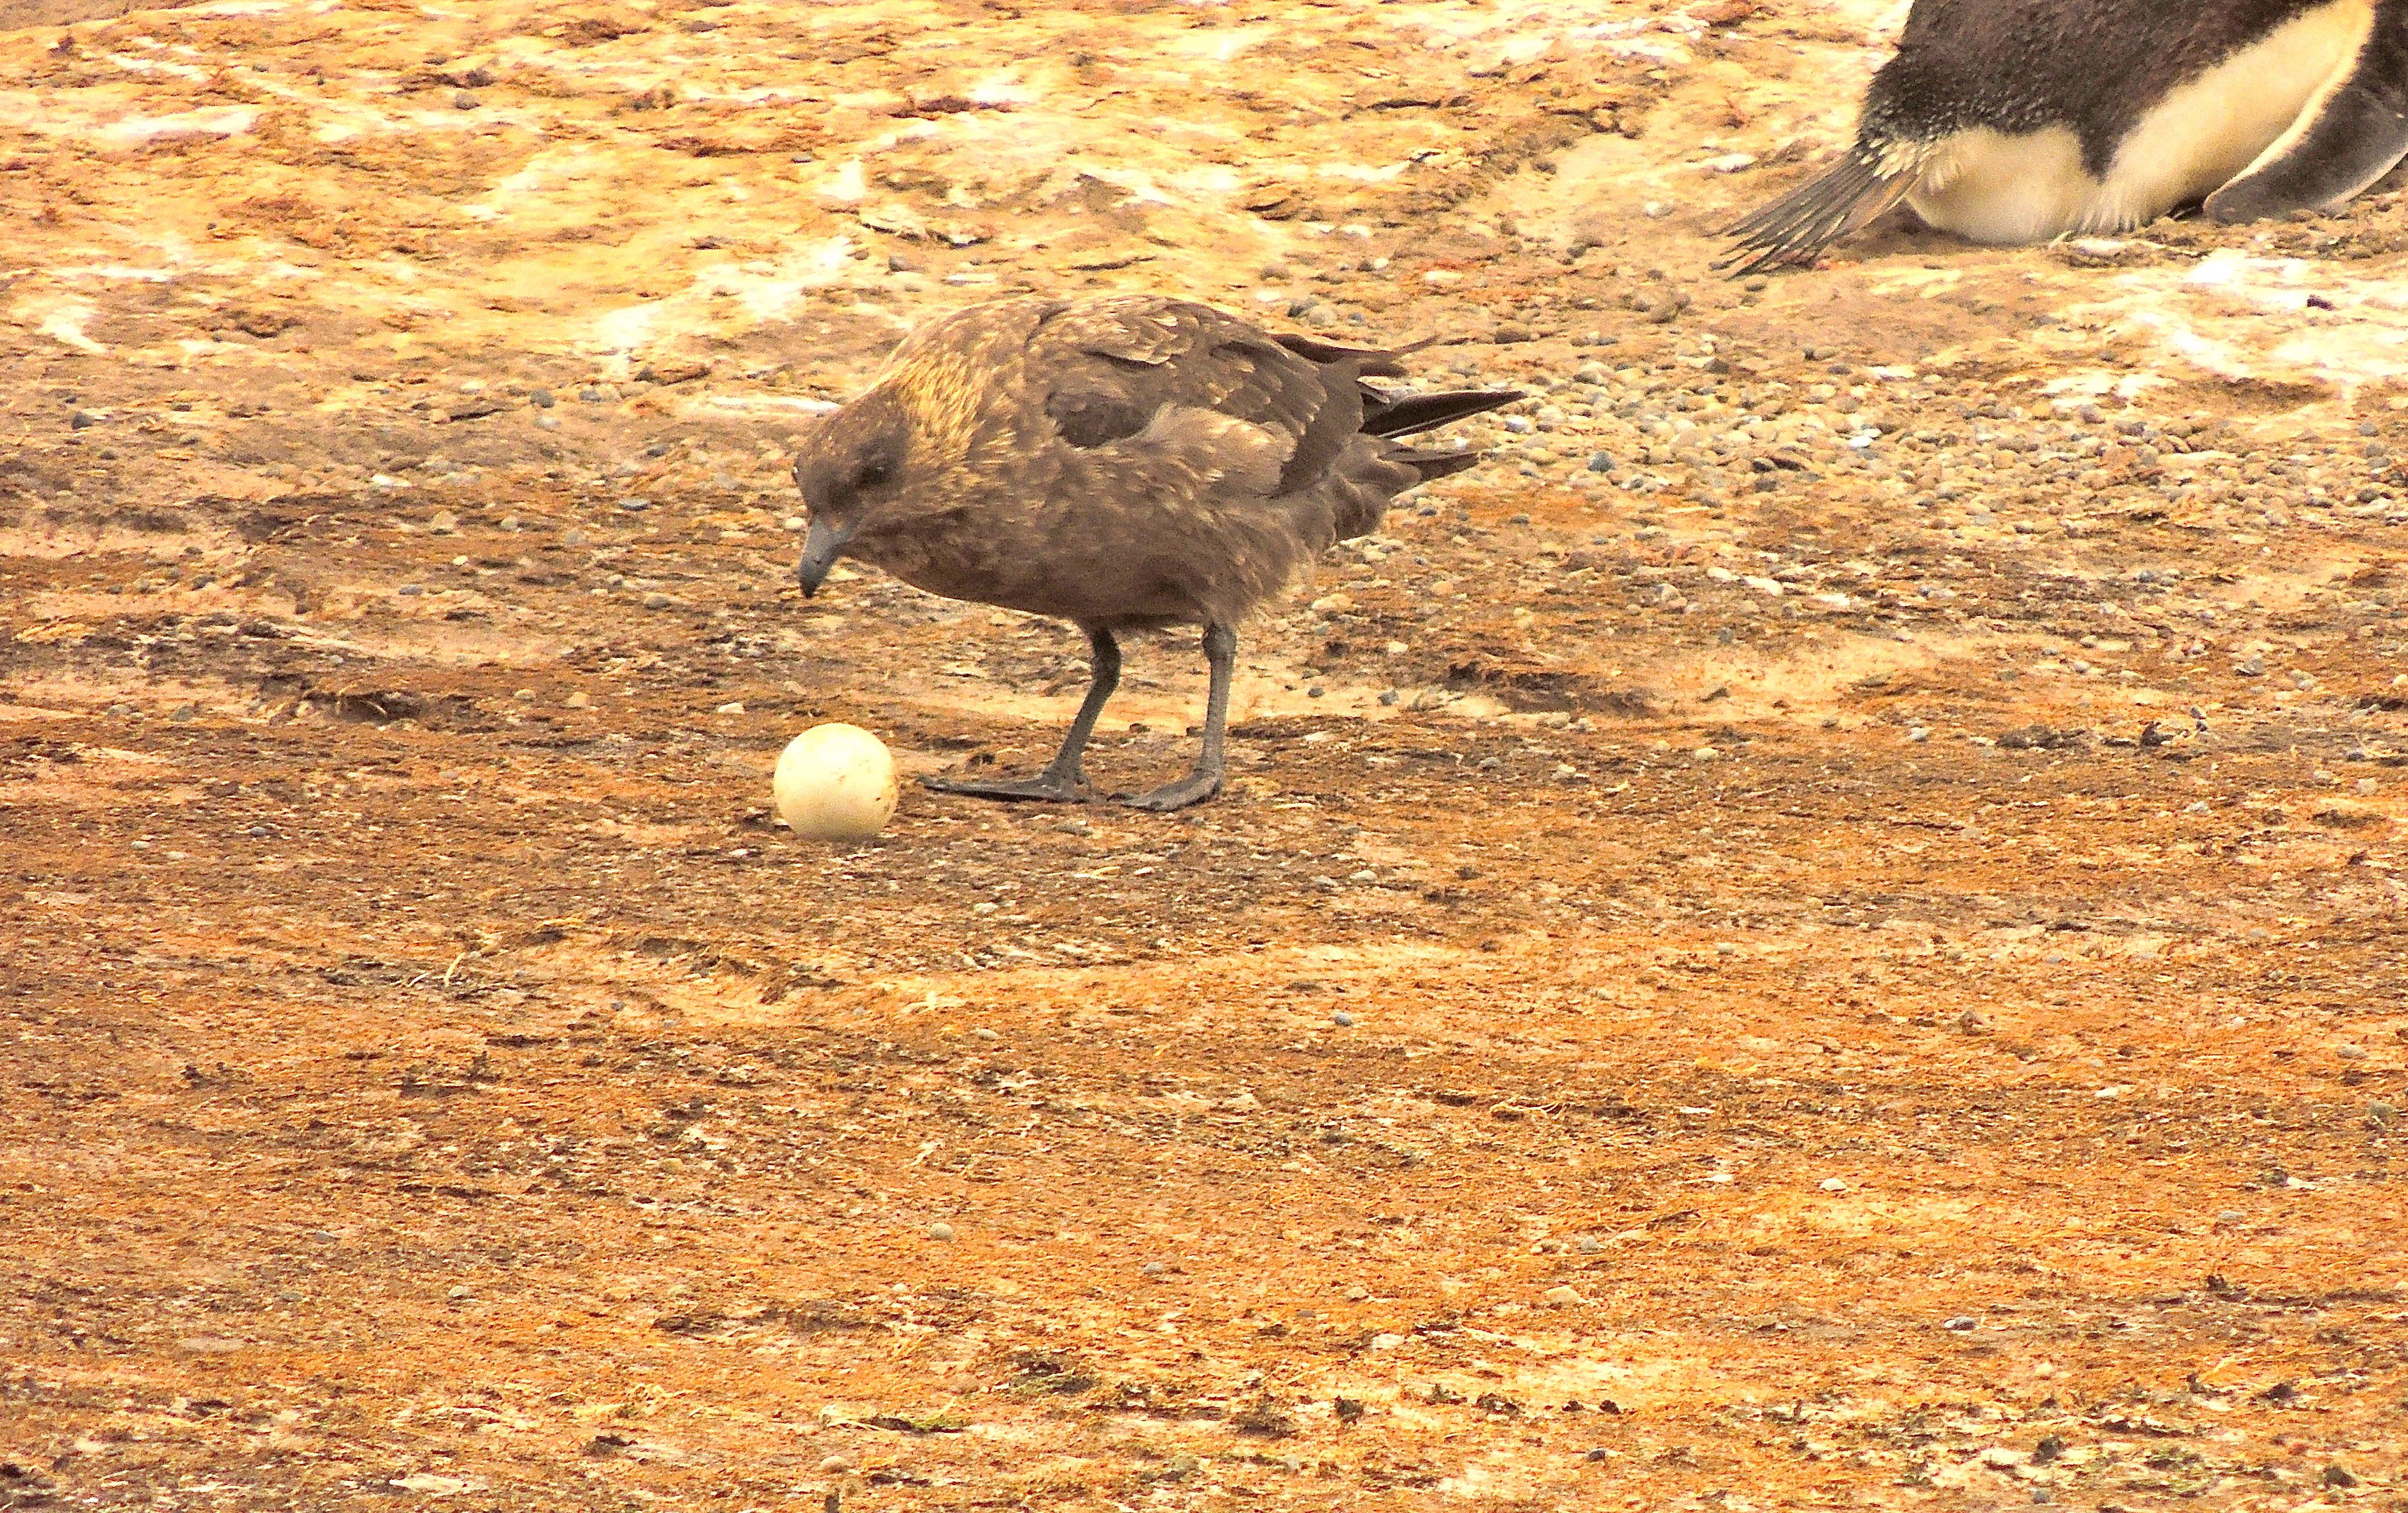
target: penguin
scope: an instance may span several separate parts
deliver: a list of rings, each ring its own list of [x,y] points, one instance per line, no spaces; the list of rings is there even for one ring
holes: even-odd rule
[[[1723,267],[1743,276],[1783,262],[1804,263],[1902,202],[1930,225],[1983,244],[2012,245],[2135,228],[2176,209],[2201,204],[2211,219],[2234,223],[2344,203],[2385,175],[2408,151],[2408,0],[1914,0],[1897,51],[1870,80],[1855,147],[1826,173],[1727,228],[1739,250]]]

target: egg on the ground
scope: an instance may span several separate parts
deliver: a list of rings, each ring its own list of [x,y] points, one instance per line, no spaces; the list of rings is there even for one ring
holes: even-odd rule
[[[778,814],[796,835],[813,840],[861,841],[876,836],[893,815],[899,791],[894,761],[886,746],[871,732],[845,722],[814,727],[793,739],[781,752],[773,775],[773,798]]]

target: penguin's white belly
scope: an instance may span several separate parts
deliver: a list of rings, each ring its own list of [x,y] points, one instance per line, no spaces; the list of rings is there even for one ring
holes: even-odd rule
[[[1948,137],[1926,165],[1908,203],[1928,223],[1985,244],[2021,244],[2071,233],[2113,231],[2137,226],[2220,187],[2290,141],[2314,118],[2316,107],[2349,79],[2373,23],[2374,0],[2337,0],[2278,27],[2253,45],[2165,94],[2121,142],[2103,180],[2086,171],[2075,132],[2063,126],[2014,137],[1983,127]]]

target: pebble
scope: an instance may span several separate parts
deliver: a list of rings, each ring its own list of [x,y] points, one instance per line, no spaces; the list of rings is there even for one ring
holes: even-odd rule
[[[930,1224],[927,1231],[929,1237],[939,1242],[950,1242],[955,1238],[955,1232],[953,1226],[948,1223],[938,1221]]]
[[[1956,1316],[1944,1321],[1943,1328],[1957,1332],[1969,1332],[1976,1329],[1978,1321],[1971,1316]]]
[[[1331,1015],[1331,1022],[1335,1025],[1342,1028],[1354,1026],[1356,1021],[1351,1014],[1341,1010],[1335,1012]]]
[[[649,509],[651,501],[647,497],[632,497],[620,501],[619,508],[628,512],[642,512]]]
[[[652,610],[662,610],[670,607],[672,601],[669,596],[665,593],[655,591],[645,594],[642,600],[643,607]]]
[[[1819,1186],[1822,1190],[1828,1192],[1842,1192],[1848,1190],[1848,1186],[1842,1178],[1830,1177],[1822,1180]]]
[[[525,702],[532,702],[538,697],[537,691],[531,688],[523,687],[514,691],[512,697],[516,700]]]
[[[1152,1261],[1144,1263],[1141,1268],[1141,1275],[1152,1276],[1165,1274],[1168,1269],[1165,1263],[1158,1261]]]
[[[716,713],[723,714],[741,714],[746,712],[744,704],[740,701],[730,701],[717,707]]]
[[[574,548],[587,544],[589,538],[585,532],[578,528],[571,528],[561,536],[561,541],[564,546]]]
[[[452,96],[452,103],[456,109],[465,110],[472,110],[478,108],[481,103],[478,96],[468,91],[458,91]]]
[[[1560,1285],[1542,1292],[1541,1302],[1550,1307],[1575,1306],[1586,1301],[1576,1290],[1568,1285]]]
[[[86,409],[75,411],[70,420],[71,428],[80,430],[99,424],[107,418],[103,411]]]
[[[581,690],[569,695],[564,702],[566,707],[574,709],[583,709],[591,707],[591,697]]]

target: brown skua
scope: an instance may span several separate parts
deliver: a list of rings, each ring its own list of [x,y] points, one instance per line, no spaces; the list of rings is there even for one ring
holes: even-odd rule
[[[928,324],[898,346],[867,392],[816,422],[801,442],[793,470],[810,516],[797,579],[810,595],[840,556],[866,561],[924,591],[1073,621],[1090,638],[1093,681],[1059,752],[1035,777],[928,779],[939,790],[1003,800],[1075,800],[1088,796],[1082,756],[1120,671],[1119,631],[1200,625],[1211,680],[1199,758],[1187,777],[1122,801],[1167,812],[1210,799],[1223,784],[1225,733],[1239,622],[1299,577],[1332,542],[1370,533],[1399,493],[1473,465],[1475,451],[1414,449],[1398,439],[1520,398],[1518,390],[1392,393],[1364,381],[1401,375],[1405,353],[1340,347],[1264,329],[1208,306],[1157,296],[1116,295],[1073,301],[1025,296],[973,307]]]

